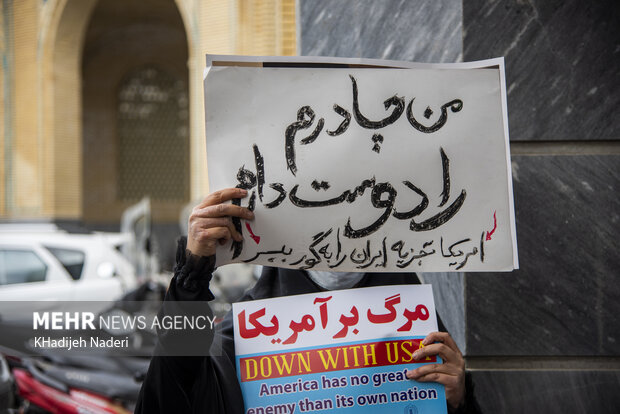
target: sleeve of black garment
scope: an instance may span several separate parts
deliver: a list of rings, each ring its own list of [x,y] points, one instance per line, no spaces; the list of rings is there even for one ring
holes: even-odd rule
[[[465,381],[466,392],[465,396],[465,400],[463,404],[458,409],[453,411],[449,411],[450,414],[482,414],[482,411],[475,397],[474,386],[472,376],[470,372],[466,372]]]
[[[192,389],[199,370],[211,365],[206,363],[204,356],[156,356],[166,354],[165,348],[174,347],[178,338],[169,332],[159,331],[157,346],[141,389],[135,413],[192,413]],[[177,252],[177,263],[174,270],[174,274],[164,300],[164,304],[173,302],[186,301],[209,301],[214,298],[209,289],[209,285],[214,267],[215,257],[198,257],[190,255],[185,249],[187,239],[181,238],[178,243]],[[203,346],[210,347],[213,333],[209,331],[210,337],[200,338]],[[165,316],[167,308],[163,305],[158,317]]]

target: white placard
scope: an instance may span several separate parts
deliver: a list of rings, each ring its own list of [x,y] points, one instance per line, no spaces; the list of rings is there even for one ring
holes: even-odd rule
[[[254,208],[254,221],[234,220],[245,241],[229,244],[217,250],[217,263],[246,262],[289,268],[342,271],[508,271],[518,267],[507,132],[503,60],[451,66],[424,66],[402,69],[410,63],[341,60],[341,67],[325,67],[326,59],[319,59],[313,67],[276,67],[279,63],[262,64],[253,59],[209,56],[205,80],[206,129],[210,190],[239,186],[248,189],[250,195],[239,203]],[[301,66],[302,58],[283,60],[283,66],[292,61]],[[361,67],[372,63],[393,68]]]

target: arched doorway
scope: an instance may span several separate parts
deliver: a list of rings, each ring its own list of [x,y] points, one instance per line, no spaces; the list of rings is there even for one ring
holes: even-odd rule
[[[182,20],[174,0],[129,1],[125,0],[106,0],[98,2],[93,11],[85,36],[82,60],[82,117],[83,121],[82,214],[84,225],[96,229],[117,230],[122,211],[145,196],[151,198],[153,230],[160,243],[161,252],[171,255],[173,250],[170,245],[178,232],[178,213],[189,200],[189,161],[188,42]]]

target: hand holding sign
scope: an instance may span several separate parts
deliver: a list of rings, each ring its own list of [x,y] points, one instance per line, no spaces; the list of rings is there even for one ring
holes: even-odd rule
[[[465,363],[459,348],[451,337],[449,333],[445,332],[431,332],[422,342],[423,347],[413,354],[415,360],[421,360],[426,357],[439,355],[443,359],[443,364],[428,364],[407,372],[407,377],[420,382],[437,382],[445,386],[446,398],[449,405],[454,409],[458,408],[464,401],[465,393]]]
[[[226,202],[247,196],[247,191],[239,188],[229,188],[209,194],[198,206],[193,209],[189,219],[187,249],[193,254],[201,256],[211,256],[215,254],[218,243],[223,244],[232,239],[239,242],[244,239],[232,223],[231,216],[248,220],[255,218],[253,212],[248,209],[232,204],[227,204]]]

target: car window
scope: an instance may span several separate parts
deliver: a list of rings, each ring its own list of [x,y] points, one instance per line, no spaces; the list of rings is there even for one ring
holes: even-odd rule
[[[46,246],[47,250],[50,251],[63,266],[68,272],[74,280],[79,280],[81,277],[85,259],[85,255],[82,251],[78,250],[61,248],[51,247]]]
[[[0,285],[6,285],[24,283],[40,282],[46,280],[47,268],[45,263],[41,260],[37,254],[29,250],[10,250],[0,250]]]

